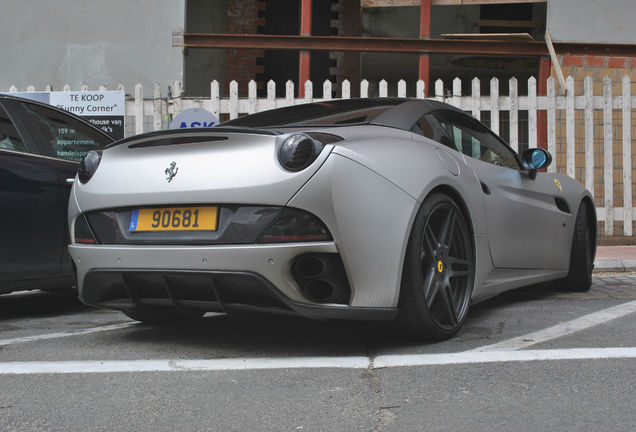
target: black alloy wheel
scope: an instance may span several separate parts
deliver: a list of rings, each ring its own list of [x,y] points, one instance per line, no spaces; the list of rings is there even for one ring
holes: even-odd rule
[[[466,217],[458,206],[448,195],[441,193],[434,193],[426,199],[419,210],[408,242],[404,266],[399,304],[398,319],[407,334],[422,339],[443,340],[451,337],[459,331],[468,313],[474,281],[475,266],[472,237]]]

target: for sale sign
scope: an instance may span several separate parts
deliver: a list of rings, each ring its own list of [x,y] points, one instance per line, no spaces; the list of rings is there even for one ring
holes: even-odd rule
[[[123,91],[72,91],[70,92],[50,92],[50,104],[75,114],[79,116],[100,128],[116,139],[124,138],[125,95]]]
[[[53,92],[35,92],[3,93],[49,104],[70,112],[82,118],[103,130],[115,139],[120,139],[124,137],[125,96],[124,91],[80,91],[60,92],[57,91]]]

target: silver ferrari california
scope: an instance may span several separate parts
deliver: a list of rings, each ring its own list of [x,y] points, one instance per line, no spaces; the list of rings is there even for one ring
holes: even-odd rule
[[[514,288],[554,280],[565,290],[589,290],[596,247],[596,214],[591,193],[566,175],[542,172],[553,159],[545,149],[530,149],[519,155],[476,119],[446,104],[429,100],[381,98],[342,100],[286,107],[235,119],[214,128],[153,132],[118,141],[102,151],[90,151],[82,161],[69,204],[70,252],[77,267],[79,294],[85,304],[120,310],[133,319],[158,324],[201,317],[207,311],[239,316],[257,312],[293,314],[315,319],[394,320],[409,336],[439,340],[453,336],[463,325],[471,303]]]

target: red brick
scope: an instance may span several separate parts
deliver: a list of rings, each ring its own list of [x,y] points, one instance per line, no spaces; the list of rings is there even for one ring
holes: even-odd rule
[[[620,57],[611,57],[609,58],[608,59],[608,68],[623,68],[628,67],[629,63],[629,59],[628,58]]]
[[[583,66],[583,57],[581,56],[575,56],[565,55],[563,56],[562,57],[562,66]]]
[[[330,58],[338,60],[335,70],[336,78],[336,85],[334,89],[338,92],[338,90],[345,79],[349,80],[351,84],[351,92],[353,97],[359,96],[360,80],[360,52],[346,52],[342,53],[330,53]],[[334,4],[335,8],[338,12],[338,23],[337,21],[338,36],[362,36],[360,0],[337,0]]]
[[[606,57],[589,56],[585,56],[585,65],[591,67],[604,67]]]

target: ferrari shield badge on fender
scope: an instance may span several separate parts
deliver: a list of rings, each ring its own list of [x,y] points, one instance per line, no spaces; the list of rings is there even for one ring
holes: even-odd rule
[[[169,182],[173,181],[172,180],[176,175],[178,171],[178,167],[176,166],[176,162],[172,161],[174,162],[171,162],[169,167],[164,170],[164,173],[167,175],[166,180]]]
[[[554,181],[554,182],[558,189],[562,192],[562,186],[559,180],[555,178]]]

